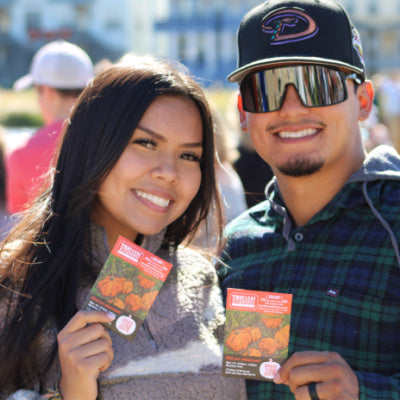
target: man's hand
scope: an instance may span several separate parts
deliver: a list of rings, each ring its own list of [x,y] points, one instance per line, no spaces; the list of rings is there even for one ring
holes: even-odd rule
[[[275,377],[273,382],[288,385],[295,396],[295,400],[310,400],[308,385],[312,382],[316,382],[316,391],[320,400],[359,400],[359,383],[356,375],[343,358],[339,354],[331,352],[320,352],[308,351],[293,354],[282,366]]]

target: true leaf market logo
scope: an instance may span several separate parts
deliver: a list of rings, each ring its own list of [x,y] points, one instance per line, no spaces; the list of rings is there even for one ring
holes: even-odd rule
[[[318,31],[318,27],[313,19],[308,15],[300,10],[292,9],[285,9],[266,16],[262,24],[262,31],[270,35],[270,45],[277,45],[305,40],[316,35]]]
[[[251,309],[255,309],[257,306],[258,301],[258,297],[255,295],[248,294],[232,293],[231,296],[231,306]]]
[[[138,263],[142,257],[143,253],[123,242],[121,242],[117,252],[122,256],[132,261],[133,262]]]

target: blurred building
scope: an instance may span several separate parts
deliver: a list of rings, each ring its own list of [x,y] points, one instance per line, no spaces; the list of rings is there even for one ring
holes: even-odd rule
[[[206,82],[217,81],[226,82],[226,75],[235,68],[237,55],[236,50],[236,33],[241,19],[246,11],[264,1],[260,0],[169,0],[169,15],[166,20],[156,22],[156,32],[163,32],[168,38],[168,50],[166,54],[183,61],[194,74],[204,78]],[[369,76],[378,71],[400,68],[400,0],[340,0],[349,13],[353,21],[359,30],[362,40],[365,59]]]
[[[226,75],[235,68],[237,55],[236,32],[245,11],[262,2],[255,0],[169,0],[168,14],[165,19],[157,21],[155,27],[157,35],[164,37],[168,44],[166,47],[167,51],[165,55],[181,61],[188,66],[193,74],[204,79],[205,84],[215,81],[226,81]]]
[[[48,41],[58,38],[64,38],[81,46],[90,54],[95,63],[106,57],[113,62],[126,52],[133,52],[139,54],[153,54],[181,61],[188,66],[191,72],[202,80],[205,85],[218,81],[226,83],[226,75],[235,68],[237,55],[236,50],[236,34],[239,23],[245,12],[263,1],[259,0],[34,0],[0,0],[0,86],[10,87],[15,79],[27,72],[32,57],[36,50]],[[364,52],[369,75],[379,71],[400,68],[400,0],[341,0],[359,29],[363,42]]]
[[[400,0],[339,0],[348,11],[354,23],[359,30],[362,41],[363,49],[367,66],[367,70],[369,75],[379,71],[389,71],[400,68]]]
[[[153,29],[156,19],[162,16],[163,4],[167,4],[167,0],[154,0],[148,1],[134,0],[0,0],[0,86],[9,87],[20,76],[27,73],[32,57],[37,50],[47,42],[60,38],[73,42],[85,49],[95,63],[105,58],[115,61],[127,51],[134,51],[141,54],[153,52]]]

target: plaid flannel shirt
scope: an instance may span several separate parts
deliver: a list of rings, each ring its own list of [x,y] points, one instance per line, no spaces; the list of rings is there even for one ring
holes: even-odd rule
[[[339,353],[357,374],[359,382],[361,400],[392,400],[400,398],[400,266],[389,234],[379,219],[373,214],[362,193],[363,182],[353,182],[345,185],[330,203],[306,224],[290,230],[288,237],[284,238],[284,218],[271,207],[274,202],[285,207],[276,190],[269,195],[268,200],[254,207],[231,223],[227,228],[228,242],[218,271],[225,299],[227,287],[289,293],[293,294],[289,355],[299,351],[331,351]],[[367,180],[368,194],[374,206],[389,225],[396,241],[400,243],[400,180]],[[248,400],[276,400],[295,399],[287,385],[277,385],[272,382],[247,380]],[[292,244],[292,249],[288,250],[288,239]]]

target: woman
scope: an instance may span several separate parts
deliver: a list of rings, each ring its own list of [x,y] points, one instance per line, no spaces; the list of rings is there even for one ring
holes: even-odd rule
[[[0,358],[10,362],[0,364],[0,387],[4,398],[17,389],[28,388],[42,394],[50,387],[45,398],[78,400],[127,398],[146,399],[242,399],[243,381],[221,377],[220,373],[223,308],[215,272],[206,260],[190,249],[178,246],[184,239],[193,237],[199,224],[205,219],[216,193],[214,170],[213,124],[206,100],[198,85],[184,73],[163,63],[137,61],[134,66],[114,66],[100,73],[84,91],[75,105],[62,142],[52,185],[27,212],[21,222],[7,237],[2,249],[2,324]],[[118,235],[124,236],[171,263],[173,267],[134,341],[130,342],[106,330],[102,324],[111,320],[102,311],[80,311],[92,285]]]

